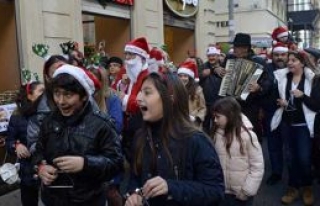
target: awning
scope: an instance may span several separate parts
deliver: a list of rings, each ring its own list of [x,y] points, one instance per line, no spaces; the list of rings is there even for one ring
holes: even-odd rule
[[[320,12],[317,8],[316,10],[296,11],[294,11],[288,12],[288,19],[289,19],[288,23],[288,27],[291,31],[308,30],[315,30],[315,24],[319,17],[320,13]]]

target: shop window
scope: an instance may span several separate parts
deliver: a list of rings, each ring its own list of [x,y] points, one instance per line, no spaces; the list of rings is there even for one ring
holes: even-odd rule
[[[104,52],[109,56],[114,56],[123,57],[123,51],[125,43],[130,40],[130,20],[113,17],[88,14],[83,14],[82,17],[84,37],[84,43],[85,47],[84,49],[86,57],[89,56],[97,51],[100,43],[105,45]]]

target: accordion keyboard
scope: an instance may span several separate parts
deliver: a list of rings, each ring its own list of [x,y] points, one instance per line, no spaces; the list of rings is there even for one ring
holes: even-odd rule
[[[235,67],[235,59],[230,59],[227,61],[226,68],[226,73],[222,80],[219,91],[219,96],[226,96],[228,92],[230,85],[232,85],[232,79],[233,71]]]

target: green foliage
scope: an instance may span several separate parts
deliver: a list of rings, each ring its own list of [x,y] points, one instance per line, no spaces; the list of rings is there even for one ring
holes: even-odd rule
[[[49,46],[45,44],[34,44],[32,47],[33,52],[38,56],[44,58],[48,55]]]

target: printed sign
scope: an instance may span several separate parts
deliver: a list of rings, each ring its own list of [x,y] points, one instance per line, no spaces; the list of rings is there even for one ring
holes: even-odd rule
[[[6,105],[0,105],[0,132],[8,131],[7,130],[7,129],[9,122],[11,116],[13,112],[16,108],[16,104],[8,104]]]
[[[199,5],[199,0],[165,0],[165,2],[170,10],[177,15],[181,17],[189,17],[193,16],[197,13]]]
[[[132,5],[134,4],[134,0],[115,0],[113,1],[119,4]]]

